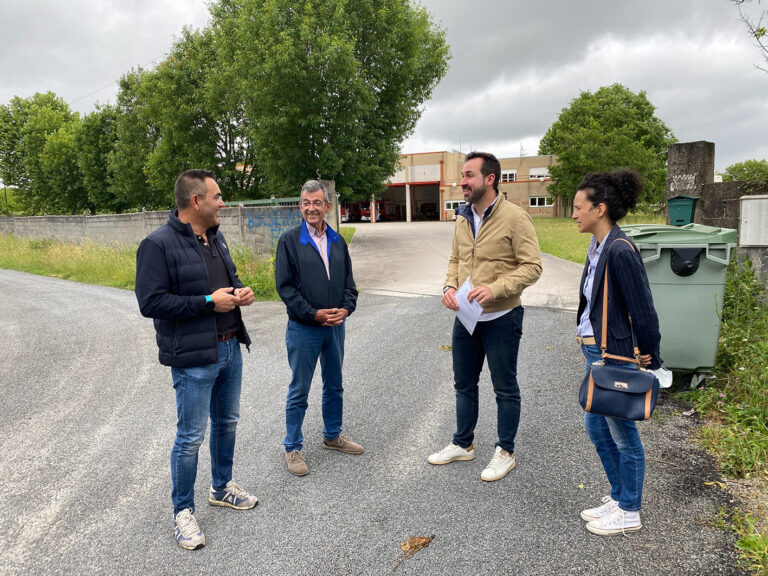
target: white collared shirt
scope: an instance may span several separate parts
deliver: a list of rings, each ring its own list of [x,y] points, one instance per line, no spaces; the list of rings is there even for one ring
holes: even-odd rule
[[[484,216],[488,214],[498,200],[498,194],[490,206],[479,216],[473,206],[471,206],[471,211],[473,216],[475,241],[484,220]],[[478,319],[478,322],[485,322],[493,320],[507,314],[510,310],[500,310],[502,311],[490,312],[483,312]]]
[[[598,244],[596,238],[592,236],[588,250],[589,266],[588,272],[583,285],[582,291],[586,299],[586,305],[578,325],[578,335],[581,337],[587,337],[594,336],[594,331],[591,323],[589,317],[592,304],[591,300],[594,283],[594,276],[596,267],[601,255],[605,242]]]

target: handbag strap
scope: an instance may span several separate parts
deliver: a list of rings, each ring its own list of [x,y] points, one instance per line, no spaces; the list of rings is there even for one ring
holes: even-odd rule
[[[630,358],[611,354],[607,352],[607,332],[608,300],[609,291],[608,288],[608,262],[606,258],[604,277],[604,295],[601,334],[601,340],[602,358],[605,359],[607,358],[627,362],[631,362],[640,366],[639,355],[639,350],[633,328],[631,316],[627,316],[629,320],[635,358]],[[634,251],[635,249],[631,242],[623,238],[619,238],[613,241],[623,241],[630,245]],[[612,244],[608,248],[609,251]]]

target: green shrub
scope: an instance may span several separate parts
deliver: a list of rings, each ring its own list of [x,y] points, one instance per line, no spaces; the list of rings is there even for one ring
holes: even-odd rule
[[[768,339],[768,306],[765,299],[765,290],[748,262],[730,264],[727,274],[717,363],[715,370],[717,377],[704,389],[681,394],[687,399],[693,402],[699,412],[711,419],[711,424],[706,425],[699,434],[704,444],[719,455],[723,471],[732,477],[768,476]]]

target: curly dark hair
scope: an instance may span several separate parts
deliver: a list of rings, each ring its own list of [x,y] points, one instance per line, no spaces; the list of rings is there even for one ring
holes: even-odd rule
[[[642,178],[636,171],[629,169],[621,169],[609,172],[594,172],[587,174],[579,185],[578,190],[585,192],[587,199],[595,206],[601,203],[606,205],[608,218],[614,223],[623,218],[627,212],[635,207],[642,190]]]

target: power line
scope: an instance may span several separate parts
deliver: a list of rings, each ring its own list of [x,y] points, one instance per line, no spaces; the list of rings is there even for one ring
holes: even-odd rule
[[[116,79],[104,86],[87,94],[77,98],[68,103],[73,104],[96,94],[106,89],[119,82],[119,79]],[[156,63],[163,56],[158,56],[145,65],[140,67],[142,69],[146,68],[150,65]]]

